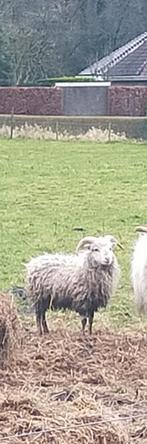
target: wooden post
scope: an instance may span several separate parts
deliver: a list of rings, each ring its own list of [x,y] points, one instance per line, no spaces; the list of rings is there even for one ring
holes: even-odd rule
[[[10,139],[14,138],[13,137],[14,123],[14,108],[13,106],[11,113],[10,128]]]
[[[56,133],[56,139],[58,142],[59,130],[58,121],[57,120],[55,129]]]
[[[108,140],[110,143],[111,139],[111,121],[109,121],[108,128]]]

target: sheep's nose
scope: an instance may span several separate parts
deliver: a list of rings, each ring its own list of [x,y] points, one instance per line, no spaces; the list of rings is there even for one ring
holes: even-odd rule
[[[105,263],[108,264],[109,264],[109,258],[107,256],[105,259]]]

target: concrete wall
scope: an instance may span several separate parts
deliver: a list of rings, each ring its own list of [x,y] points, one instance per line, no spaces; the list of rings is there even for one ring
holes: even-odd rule
[[[107,106],[108,86],[90,86],[74,87],[70,86],[72,87],[67,87],[63,88],[63,115],[84,116],[88,115],[90,116],[107,115]]]
[[[93,116],[89,117],[81,116],[77,118],[72,116],[65,117],[63,116],[43,116],[15,115],[13,118],[13,137],[36,138],[44,138],[44,136],[49,140],[67,140],[71,140],[71,136],[76,139],[78,137],[79,141],[84,135],[84,140],[89,140],[89,129],[92,135],[93,132],[92,140],[97,140],[98,133],[96,129],[100,129],[99,136],[101,141],[104,140],[104,131],[106,140],[113,140],[113,134],[124,134],[128,138],[147,140],[147,117],[111,117],[99,116],[97,117]],[[0,137],[10,137],[12,125],[11,115],[0,115]],[[94,127],[96,131],[91,131]],[[36,130],[36,124],[38,128]],[[87,139],[85,137],[87,133]]]

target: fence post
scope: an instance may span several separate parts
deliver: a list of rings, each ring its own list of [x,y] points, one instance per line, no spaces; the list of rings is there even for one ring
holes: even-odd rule
[[[10,139],[14,138],[13,137],[14,123],[14,109],[13,107],[11,112],[10,127]]]
[[[55,131],[56,133],[56,141],[58,141],[59,132],[59,128],[58,121],[56,121]]]
[[[110,143],[111,139],[111,121],[109,121],[108,128],[108,140]]]

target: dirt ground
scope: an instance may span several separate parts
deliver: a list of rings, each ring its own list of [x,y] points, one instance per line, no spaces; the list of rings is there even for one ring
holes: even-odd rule
[[[132,444],[147,443],[147,338],[145,332],[135,332],[128,331],[116,333],[107,329],[97,329],[90,338],[88,334],[84,336],[79,332],[63,328],[59,321],[48,335],[40,338],[36,332],[35,327],[29,327],[27,322],[23,324],[23,341],[21,350],[17,351],[14,359],[9,361],[9,365],[0,371],[0,443],[9,444],[31,444],[35,443],[44,444],[48,443],[55,444],[94,444]]]

